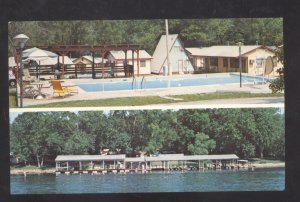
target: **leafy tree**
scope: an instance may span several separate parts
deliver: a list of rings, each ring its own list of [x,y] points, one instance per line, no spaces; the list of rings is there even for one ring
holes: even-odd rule
[[[11,142],[10,140],[11,151],[25,163],[29,161],[29,162],[33,160],[32,158],[36,158],[39,167],[43,166],[43,161],[44,155],[48,154],[48,149],[46,139],[47,130],[42,126],[46,124],[45,119],[45,114],[38,112],[36,113],[24,113],[18,116],[12,125],[11,130]]]
[[[208,110],[190,109],[186,109],[188,110],[179,110],[178,114],[178,118],[183,125],[192,130],[196,133],[200,132],[204,132],[204,133],[208,132],[210,125],[210,120],[211,122],[209,115]]]
[[[66,154],[79,155],[88,154],[88,152],[89,150],[94,148],[94,144],[93,143],[94,141],[93,136],[92,136],[88,134],[83,131],[78,130],[74,130],[70,136],[66,141],[65,143],[63,152]]]
[[[260,158],[264,158],[264,154],[268,154],[272,153],[272,148],[276,141],[278,141],[282,138],[279,137],[284,137],[284,128],[282,122],[283,122],[277,109],[269,108],[265,108],[267,109],[261,109],[251,110],[255,120],[256,126],[256,131],[253,135],[253,143],[255,144],[256,150]]]
[[[215,148],[216,144],[216,143],[214,140],[210,139],[208,135],[206,135],[203,133],[197,133],[195,136],[194,140],[192,143],[188,144],[187,148],[190,153],[190,154],[195,155],[205,155],[209,154],[210,151]]]
[[[284,91],[285,87],[284,86],[284,68],[281,68],[277,69],[278,76],[278,78],[277,78],[270,82],[269,88],[272,90],[272,93],[275,93]],[[284,52],[283,47],[279,47],[281,48],[278,48],[276,53],[279,63],[280,61],[283,65],[284,63]]]
[[[144,48],[149,54],[153,54],[156,45],[161,35],[165,33],[165,24],[164,20],[158,19],[152,20],[108,20],[86,21],[42,21],[18,22],[20,21],[9,22],[9,55],[12,56],[14,54],[13,37],[21,32],[29,36],[30,40],[26,43],[29,45],[91,45],[108,44],[129,43],[135,43],[142,44]],[[246,44],[254,44],[257,42],[263,45],[281,45],[283,42],[283,34],[282,30],[283,26],[282,18],[253,18],[249,19],[169,19],[169,30],[170,34],[180,34],[182,41],[186,47],[199,47],[216,45],[236,44],[238,41],[242,41]],[[87,52],[81,54],[90,54]],[[77,55],[82,53],[76,53]]]
[[[90,153],[99,154],[101,149],[103,149],[104,145],[103,144],[103,138],[105,134],[105,131],[107,119],[106,115],[101,111],[82,111],[78,113],[78,128],[83,131],[92,136],[94,136],[93,148],[94,149],[89,151]]]
[[[222,109],[146,110],[119,110],[106,112],[98,111],[72,113],[68,112],[47,112],[25,113],[20,114],[11,124],[10,137],[11,152],[25,163],[36,162],[39,167],[43,165],[45,155],[53,159],[58,155],[63,154],[71,155],[78,154],[99,154],[99,150],[106,148],[115,153],[123,153],[134,156],[141,152],[153,153],[170,151],[187,154],[207,154],[218,153],[222,154],[233,153],[243,158],[260,157],[271,157],[284,159],[285,152],[284,117],[277,108],[233,109]]]

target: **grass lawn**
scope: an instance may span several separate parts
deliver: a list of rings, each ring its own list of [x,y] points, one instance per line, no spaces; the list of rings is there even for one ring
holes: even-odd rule
[[[23,166],[15,165],[14,165],[9,167],[11,168],[9,169],[14,170],[22,170],[26,171],[31,170],[48,170],[55,169],[55,166],[44,166],[40,168],[36,167],[38,166],[32,165]]]
[[[244,98],[265,97],[279,97],[285,95],[281,93],[271,94],[265,94],[237,93],[208,93],[204,94],[195,94],[167,96],[172,97],[178,100],[167,99],[158,96],[136,97],[115,98],[107,99],[92,100],[84,101],[74,101],[60,102],[47,104],[28,106],[31,107],[46,107],[44,108],[51,107],[100,107],[123,106],[139,106],[157,104],[163,104],[183,102],[201,101],[205,100],[226,99]]]
[[[249,162],[258,164],[273,163],[279,163],[283,162],[283,161],[275,159],[258,158],[253,158],[249,159]]]
[[[17,106],[16,90],[16,88],[9,88],[9,108],[16,108]]]

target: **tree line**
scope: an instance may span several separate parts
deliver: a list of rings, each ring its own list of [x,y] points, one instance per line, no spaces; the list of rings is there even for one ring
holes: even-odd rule
[[[165,33],[165,21],[161,19],[155,19],[153,20],[108,20],[86,21],[30,21],[26,22],[16,21],[9,22],[8,28],[9,32],[9,55],[13,55],[14,51],[13,44],[14,46],[13,37],[16,35],[22,33],[30,37],[30,40],[26,43],[29,45],[98,45],[108,44],[129,43],[141,44],[146,51],[152,55],[161,35]],[[216,45],[234,45],[240,41],[247,45],[253,45],[257,43],[261,45],[276,46],[283,44],[283,22],[282,18],[243,18],[239,19],[169,19],[169,34],[179,34],[185,47],[202,47]]]
[[[135,156],[143,152],[148,154],[163,153],[183,153],[187,155],[218,154],[236,154],[241,158],[264,157],[271,157],[283,160],[285,153],[284,115],[276,108],[247,108],[243,109],[191,109],[169,110],[132,110],[102,111],[60,112],[26,112],[18,115],[10,125],[10,152],[23,163],[33,162],[42,167],[45,157],[54,160],[57,155],[69,155],[100,154],[101,150],[108,149],[113,153],[121,153],[130,156]]]

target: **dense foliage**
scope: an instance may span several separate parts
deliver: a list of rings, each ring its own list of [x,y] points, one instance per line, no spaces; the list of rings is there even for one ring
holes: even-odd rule
[[[256,157],[267,157],[284,158],[284,118],[279,109],[271,108],[258,108],[254,109],[218,109],[146,110],[114,111],[105,112],[101,111],[80,112],[76,113],[70,112],[46,112],[24,113],[18,115],[11,124],[10,137],[11,152],[22,162],[35,162],[41,167],[45,156],[53,160],[58,154],[99,154],[101,149],[108,149],[113,153],[124,153],[128,156],[135,156],[141,152],[151,154],[162,153],[207,154],[226,154],[233,153],[243,158]]]
[[[27,45],[94,45],[107,44],[130,43],[135,43],[142,44],[147,52],[152,55],[161,35],[165,33],[165,22],[160,18],[155,20],[113,20],[83,21],[51,21],[9,22],[9,55],[13,55],[14,51],[13,46],[13,37],[19,33],[23,33],[30,37]],[[182,41],[186,47],[203,47],[203,46],[235,44],[240,41],[247,45],[251,45],[256,44],[277,46],[283,44],[283,23],[282,18],[253,18],[249,19],[173,19],[169,20],[169,34],[180,34]]]
[[[285,88],[284,81],[284,67],[277,69],[278,77],[270,82],[269,88],[273,91],[271,92],[274,93],[283,92]],[[277,55],[278,61],[280,61],[284,66],[284,51],[283,46],[279,48],[278,48],[276,53]]]

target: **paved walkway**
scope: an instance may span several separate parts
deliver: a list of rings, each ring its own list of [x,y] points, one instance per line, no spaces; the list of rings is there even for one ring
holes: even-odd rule
[[[53,88],[47,83],[42,87],[42,92],[47,95],[46,99],[39,100],[35,99],[24,99],[23,104],[25,106],[35,105],[40,104],[45,104],[59,102],[75,101],[88,100],[93,100],[113,98],[127,97],[148,96],[155,96],[166,97],[174,95],[191,94],[207,93],[222,92],[237,92],[260,93],[272,93],[267,84],[262,84],[244,83],[241,89],[239,84],[230,84],[198,86],[186,87],[181,87],[162,89],[153,89],[131,90],[114,91],[106,92],[87,92],[78,87],[78,94],[74,94],[64,97],[56,95],[53,95]],[[73,86],[79,83],[91,83],[95,81],[91,79],[66,79],[61,83],[65,86]],[[227,100],[205,101],[200,101],[207,103],[222,103],[231,102],[235,103],[244,102],[248,102],[249,98],[244,100],[236,100],[235,102]],[[259,103],[264,102],[283,102],[282,100],[270,99],[265,99],[261,98],[254,101]]]

